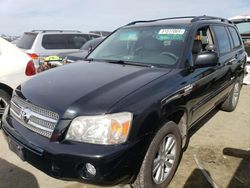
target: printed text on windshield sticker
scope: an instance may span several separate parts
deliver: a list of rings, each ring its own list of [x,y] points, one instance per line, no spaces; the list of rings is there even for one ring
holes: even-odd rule
[[[183,35],[185,33],[185,29],[161,29],[158,34],[161,35],[168,35],[166,34],[173,35]]]

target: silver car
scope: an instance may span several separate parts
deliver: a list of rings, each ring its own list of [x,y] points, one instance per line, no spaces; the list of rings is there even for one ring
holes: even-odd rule
[[[96,34],[82,33],[79,31],[56,30],[33,30],[30,32],[25,32],[23,35],[18,41],[16,45],[19,48],[23,50],[33,59],[36,64],[38,64],[40,60],[44,57],[53,55],[66,52],[74,52],[80,50],[83,44],[84,44],[91,39],[100,37],[100,36]]]

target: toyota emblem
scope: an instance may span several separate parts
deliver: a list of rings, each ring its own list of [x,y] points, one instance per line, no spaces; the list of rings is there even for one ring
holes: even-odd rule
[[[27,108],[23,109],[22,109],[20,113],[20,116],[22,120],[26,123],[28,123],[29,120],[31,116],[31,110]]]

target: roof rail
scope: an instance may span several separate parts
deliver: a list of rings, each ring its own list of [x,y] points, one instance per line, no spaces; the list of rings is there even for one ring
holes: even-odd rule
[[[229,20],[224,18],[218,17],[208,16],[205,15],[201,16],[197,16],[192,19],[191,22],[193,22],[205,20],[218,20],[222,22],[233,24],[232,21]]]
[[[190,18],[191,19],[192,18],[193,19],[196,17],[194,16],[187,16],[183,17],[178,17],[164,18],[157,19],[151,20],[140,20],[131,22],[125,26],[133,25],[137,23],[144,23],[153,22],[166,20],[177,19],[183,19],[188,18],[186,19]]]
[[[219,20],[219,21],[228,23],[233,24],[232,21],[229,20],[224,18],[218,17],[208,16],[205,15],[201,16],[193,16],[177,17],[165,18],[150,20],[142,20],[134,21],[126,25],[126,26],[133,25],[137,23],[146,23],[160,21],[166,20],[177,19],[183,19],[187,18],[192,19],[191,22],[193,22],[205,20]]]
[[[44,33],[49,32],[74,32],[81,33],[81,31],[73,30],[32,30],[32,32],[40,32]]]

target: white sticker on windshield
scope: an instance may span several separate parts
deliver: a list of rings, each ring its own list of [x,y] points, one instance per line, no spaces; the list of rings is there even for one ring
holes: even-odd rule
[[[172,35],[183,35],[185,33],[185,29],[161,29],[158,34],[163,35],[169,34]]]

